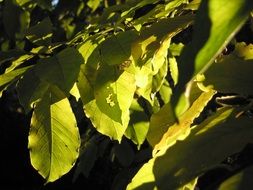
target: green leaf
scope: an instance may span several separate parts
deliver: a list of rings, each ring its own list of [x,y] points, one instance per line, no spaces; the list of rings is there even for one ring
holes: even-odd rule
[[[94,92],[96,100],[96,103],[102,112],[115,121],[121,123],[122,119],[121,120],[122,111],[120,108],[118,98],[118,88],[117,78],[118,76],[116,67],[112,66],[110,66],[104,65],[106,66],[101,66],[96,79]]]
[[[22,55],[17,59],[13,61],[12,62],[11,66],[8,67],[5,72],[6,73],[11,71],[23,64],[25,62],[34,57],[34,55],[24,54],[26,55]]]
[[[77,79],[80,71],[80,66],[83,62],[83,59],[81,55],[76,49],[70,47],[65,49],[59,53],[55,56],[52,57],[39,60],[39,63],[36,65],[35,70],[36,74],[41,80],[57,86],[67,95],[73,86]]]
[[[210,92],[204,92],[194,101],[189,110],[186,111],[179,119],[179,123],[177,123],[172,112],[172,110],[170,104],[166,105],[158,112],[151,117],[150,128],[148,139],[151,144],[154,148],[153,153],[157,152],[165,146],[172,146],[178,139],[182,139],[189,134],[190,127],[193,122],[195,118],[197,118],[211,99],[216,92],[213,90],[208,91]],[[167,132],[164,131],[167,130]]]
[[[49,18],[47,17],[37,24],[36,25],[29,28],[26,33],[26,38],[32,42],[33,43],[39,46],[48,46],[51,44],[52,36],[53,35],[52,32],[53,27],[51,22]]]
[[[37,169],[41,176],[45,178],[47,183],[52,182],[58,179],[63,175],[67,173],[73,166],[79,154],[80,138],[78,130],[76,121],[67,98],[61,100],[57,102],[52,102],[52,98],[56,98],[54,93],[48,92],[44,96],[41,101],[36,104],[32,117],[31,122],[31,126],[29,136],[29,145],[31,162],[34,168]]]
[[[134,75],[132,73],[133,66],[130,65],[128,68],[124,68],[125,70],[121,74],[115,66],[103,65],[98,72],[98,75],[95,82],[94,90],[95,102],[92,101],[84,106],[87,115],[92,120],[93,124],[98,131],[112,138],[120,141],[128,125],[129,119],[129,109],[131,105],[136,87]],[[90,93],[80,92],[83,101],[87,102],[86,98],[91,97]],[[90,86],[89,89],[91,89],[91,85],[86,79],[83,74],[83,84],[86,86]]]
[[[253,166],[250,166],[246,168],[230,177],[223,182],[221,184],[217,189],[220,190],[247,190],[248,188],[253,186],[252,178],[253,176]]]
[[[120,34],[114,35],[112,36],[101,43],[101,47],[100,51],[101,55],[101,61],[109,65],[118,65],[129,59],[129,58],[131,54],[131,46],[135,39],[136,41],[137,37],[137,33],[133,31],[129,30],[129,31],[118,33]]]
[[[80,95],[76,82],[71,89],[70,92],[71,95],[75,97],[76,101],[78,101],[80,97]]]
[[[151,36],[155,36],[158,41],[162,40],[164,36],[169,35],[172,37],[177,34],[181,31],[186,28],[190,25],[192,24],[194,17],[191,15],[186,15],[182,16],[179,16],[172,18],[161,19],[150,26],[142,29],[140,35],[142,39],[146,39],[150,37]]]
[[[136,144],[137,144],[139,148],[142,145],[146,138],[149,128],[149,119],[147,115],[145,114],[144,110],[138,103],[135,99],[134,99],[132,103],[130,113],[131,111],[129,124],[125,133],[125,136],[130,139]]]
[[[223,93],[236,93],[246,95],[252,95],[253,93],[252,85],[253,81],[252,75],[253,71],[253,60],[244,60],[240,58],[234,53],[224,57],[224,59],[219,62],[213,64],[208,70],[205,74],[205,79],[204,83],[209,85],[213,85],[215,90],[216,90]]]
[[[193,38],[192,42],[187,46],[183,50],[181,55],[178,61],[179,73],[179,81],[176,87],[174,95],[172,97],[172,103],[177,117],[187,110],[187,106],[181,106],[184,104],[178,100],[181,99],[186,104],[188,100],[187,93],[185,95],[181,95],[185,89],[186,84],[193,79],[196,74],[203,73],[213,62],[217,56],[229,42],[230,40],[242,26],[247,19],[250,12],[253,8],[253,1],[249,0],[242,1],[238,0],[232,0],[234,1],[226,0],[222,1],[218,0],[211,0],[207,1],[202,1],[200,6],[196,17],[194,26],[195,26]]]
[[[19,81],[17,85],[17,89],[19,100],[25,111],[27,113],[30,111],[33,106],[33,102],[34,103],[37,101],[41,100],[41,99],[49,88],[49,84],[46,82],[41,81],[35,74],[35,72],[33,68],[28,71],[25,74]]]
[[[83,70],[84,65],[82,65],[81,68],[78,78],[77,85],[81,99],[83,104],[86,105],[86,104],[94,99],[94,90],[86,76],[83,71],[84,69]]]
[[[26,67],[25,67],[18,69],[12,71],[4,74],[0,75],[0,96],[2,92],[2,91],[10,84],[15,81],[29,69],[33,66],[28,66]]]
[[[176,143],[173,147],[162,149],[162,154],[153,158],[146,164],[142,167],[132,180],[132,182],[128,185],[128,189],[150,189],[157,188],[162,190],[165,189],[176,189],[186,184],[195,178],[201,175],[205,172],[215,167],[230,155],[231,155],[242,150],[245,145],[252,142],[253,136],[252,120],[244,116],[237,117],[238,111],[228,108],[223,108],[200,124],[192,129],[190,134],[184,141]]]
[[[125,121],[121,121],[123,122],[123,125],[118,122],[115,121],[102,112],[97,105],[95,99],[84,105],[84,110],[87,117],[90,118],[91,121],[93,125],[96,129],[99,132],[111,138],[111,139],[121,141],[122,137],[124,134],[127,127],[126,123],[127,124],[129,120],[129,118],[126,118]]]

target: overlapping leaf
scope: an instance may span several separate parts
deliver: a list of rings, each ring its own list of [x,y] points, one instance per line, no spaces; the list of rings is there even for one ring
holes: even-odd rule
[[[39,99],[43,97],[44,94],[47,90],[48,86],[52,84],[57,86],[68,96],[69,92],[73,86],[77,79],[80,70],[80,66],[83,62],[82,56],[78,52],[78,51],[73,48],[67,48],[55,56],[48,58],[40,60],[38,64],[34,66],[32,70],[26,73],[23,78],[19,81],[18,86],[18,93],[20,101],[27,113],[31,108],[33,103]],[[15,70],[11,72],[15,72]]]
[[[213,85],[215,89],[220,92],[227,93],[235,93],[245,95],[252,95],[253,93],[252,85],[253,81],[252,75],[253,71],[253,63],[252,56],[253,54],[252,49],[252,45],[247,46],[244,44],[237,44],[236,49],[234,52],[227,56],[224,56],[224,58],[211,66],[209,70],[205,74],[206,80],[203,82],[206,84]]]
[[[128,185],[128,189],[152,189],[157,188],[162,190],[169,189],[176,189],[184,185],[208,170],[216,166],[228,156],[240,151],[247,143],[252,142],[253,132],[251,119],[244,116],[238,118],[236,116],[238,112],[230,108],[225,108],[220,110],[212,116],[207,119],[198,126],[192,129],[190,135],[183,141],[176,144],[168,149],[163,150],[163,154],[160,156],[152,158],[148,163],[143,166],[132,180],[132,182]]]
[[[202,1],[197,14],[195,21],[195,30],[192,42],[183,51],[180,57],[178,65],[179,67],[179,82],[175,91],[172,101],[175,112],[177,116],[181,115],[189,106],[187,91],[185,95],[182,94],[185,89],[186,84],[197,74],[203,72],[212,64],[216,57],[229,42],[230,40],[242,26],[248,17],[249,13],[253,8],[253,2],[250,0],[243,1],[237,0],[230,1],[230,0],[223,1],[217,0],[212,0],[208,1]],[[184,74],[180,74],[181,71]]]
[[[0,75],[0,97],[1,95],[3,90],[5,90],[7,86],[13,82],[16,82],[20,76],[24,74],[27,70],[31,68],[33,66],[29,66],[25,67],[22,68],[18,69],[17,69],[13,71]]]
[[[178,139],[182,138],[185,136],[187,136],[191,125],[193,123],[194,119],[198,117],[208,103],[216,92],[213,90],[208,91],[210,92],[203,92],[193,103],[190,109],[182,115],[183,116],[179,118],[179,123],[176,123],[176,119],[174,117],[172,113],[172,109],[170,104],[166,104],[160,111],[154,114],[151,118],[150,126],[150,130],[148,135],[148,139],[150,143],[154,148],[153,152],[155,153],[161,149],[163,147],[170,146],[174,144],[177,140]]]

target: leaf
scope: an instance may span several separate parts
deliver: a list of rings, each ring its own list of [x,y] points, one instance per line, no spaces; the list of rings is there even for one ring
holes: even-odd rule
[[[92,41],[92,40],[88,40],[86,41],[78,47],[78,51],[79,51],[83,58],[85,63],[87,63],[88,60],[91,55],[98,45],[98,44]]]
[[[2,91],[10,84],[15,81],[23,74],[29,69],[33,66],[28,66],[26,67],[25,67],[18,69],[12,71],[4,74],[0,75],[0,97],[2,92]]]
[[[96,101],[96,103],[102,112],[115,121],[121,123],[122,121],[121,117],[122,113],[122,111],[120,108],[118,99],[117,76],[116,72],[117,72],[116,68],[113,66],[108,66],[104,65],[106,66],[101,66],[96,79],[94,92]]]
[[[188,103],[188,99],[187,94],[184,95],[182,94],[185,89],[186,84],[193,79],[196,74],[203,73],[213,62],[217,56],[222,50],[229,42],[230,40],[242,26],[247,19],[250,12],[253,8],[253,2],[250,0],[243,1],[235,0],[232,1],[228,0],[223,1],[217,0],[211,0],[207,1],[202,1],[195,19],[195,28],[192,42],[187,46],[183,50],[181,55],[178,60],[179,74],[179,79],[178,84],[176,87],[174,95],[172,97],[172,102],[174,111],[177,117],[183,113],[189,107],[184,105]],[[181,103],[179,100],[181,97]],[[179,73],[183,72],[183,74]]]
[[[51,22],[49,18],[47,16],[46,18],[42,20],[42,21],[35,25],[29,28],[26,33],[26,38],[33,43],[39,46],[49,46],[51,43],[53,33],[52,32],[53,27]]]
[[[94,92],[97,105],[99,106],[100,110],[111,118],[115,121],[121,123],[123,115],[127,112],[129,115],[129,109],[132,102],[134,93],[136,88],[134,75],[128,71],[124,71],[123,73],[119,73],[118,69],[114,66],[103,65],[98,72],[98,75],[96,79]],[[133,67],[129,65],[127,69],[131,68]]]
[[[156,93],[162,86],[165,81],[165,77],[167,73],[167,54],[170,43],[171,38],[181,31],[186,28],[192,23],[193,17],[191,16],[182,16],[178,17],[165,19],[160,20],[149,27],[143,27],[140,34],[140,38],[136,42],[132,44],[132,55],[135,62],[136,68],[135,76],[136,80],[137,90],[137,94],[143,97],[150,102],[152,106],[154,102],[154,97]],[[144,60],[143,57],[147,57]]]
[[[75,97],[76,101],[78,101],[80,97],[80,95],[76,82],[71,89],[70,92],[71,95]]]
[[[192,24],[194,17],[191,15],[186,15],[182,16],[179,16],[172,18],[161,19],[150,26],[142,29],[140,35],[142,39],[146,39],[150,37],[151,36],[155,36],[158,41],[162,40],[164,36],[169,35],[170,35],[171,38],[187,27]]]
[[[125,71],[118,79],[114,82],[107,81],[108,77],[106,76],[106,81],[102,78],[98,79],[98,82],[102,82],[96,87],[98,91],[98,89],[102,88],[100,93],[104,93],[109,95],[107,91],[109,89],[103,87],[106,83],[113,86],[117,85],[117,102],[121,102],[120,110],[123,110],[120,115],[117,116],[121,118],[116,119],[122,122],[117,122],[111,118],[103,112],[109,113],[104,110],[99,109],[108,109],[106,104],[106,108],[103,108],[105,102],[102,102],[98,107],[94,94],[94,87],[92,83],[88,79],[85,73],[85,69],[84,65],[83,65],[78,78],[77,86],[84,106],[84,110],[86,115],[91,121],[93,125],[97,130],[99,132],[110,137],[112,139],[116,140],[121,141],[123,135],[127,127],[129,120],[129,109],[131,102],[133,98],[134,89],[132,89],[134,83],[131,84],[129,89],[125,88],[128,83],[128,79],[131,79],[133,76]],[[113,104],[112,100],[106,96],[101,96],[101,100],[98,101],[107,101],[109,106]],[[126,89],[129,93],[125,93]],[[110,88],[110,91],[115,89]],[[105,66],[110,68],[112,66]],[[111,70],[108,74],[112,73]],[[97,98],[100,98],[98,95]],[[104,73],[102,76],[106,74]],[[115,78],[115,76],[112,77]]]
[[[43,81],[45,81],[51,84],[53,84],[57,86],[64,92],[68,94],[78,77],[79,71],[80,73],[80,65],[83,63],[83,59],[81,55],[76,49],[70,47],[65,49],[59,53],[55,56],[49,58],[41,59],[35,68],[36,75]]]
[[[204,92],[194,101],[189,110],[188,110],[179,118],[179,122],[178,124],[173,116],[172,112],[171,105],[167,105],[158,112],[151,117],[150,130],[149,137],[149,141],[154,147],[153,153],[155,154],[159,151],[164,147],[168,146],[169,147],[173,145],[179,139],[183,139],[187,136],[188,136],[191,124],[193,123],[194,119],[198,117],[208,103],[216,92],[217,91],[211,90],[208,92]],[[161,133],[159,129],[159,128],[163,129]],[[163,131],[167,129],[167,132]]]
[[[170,98],[172,94],[172,90],[167,80],[165,80],[161,87],[159,91],[159,93],[163,102],[165,103],[163,104],[166,104],[170,102]]]
[[[25,62],[30,59],[34,57],[34,55],[25,54],[25,55],[20,56],[18,59],[13,61],[10,67],[7,68],[5,72],[6,73],[11,71],[18,67]]]
[[[214,63],[205,74],[205,82],[204,80],[205,85],[213,85],[215,90],[216,90],[223,93],[236,93],[246,95],[252,95],[253,93],[252,85],[253,81],[252,75],[253,71],[253,60],[242,60],[244,59],[238,57],[233,54],[232,54],[228,56],[225,56],[223,60],[221,60],[221,62]]]
[[[138,145],[139,149],[141,145],[142,145],[146,138],[149,128],[149,119],[147,115],[145,114],[144,110],[138,103],[134,98],[130,110],[130,119],[129,124],[126,130],[125,135],[127,138],[131,139],[134,143]]]
[[[52,103],[52,98],[55,95],[49,92],[42,98],[42,100],[36,104],[32,117],[31,122],[31,126],[29,134],[29,145],[30,152],[31,162],[34,168],[37,169],[41,176],[45,178],[47,183],[52,182],[58,179],[63,175],[67,173],[73,166],[79,154],[80,138],[78,130],[76,121],[67,98],[61,100],[57,102]]]
[[[130,31],[122,32],[116,35],[112,35],[112,36],[101,43],[101,61],[109,65],[118,65],[129,59],[129,58],[131,54],[131,45],[137,38],[137,33],[133,31],[129,30]]]
[[[95,99],[84,105],[84,110],[87,117],[90,118],[91,121],[93,125],[96,129],[99,132],[109,137],[114,140],[118,140],[120,142],[124,134],[127,127],[127,125],[125,124],[123,125],[118,122],[115,121],[102,112],[97,105]],[[128,123],[129,118],[126,118],[125,121],[121,121],[124,123]]]
[[[41,100],[41,99],[49,88],[49,84],[46,82],[41,81],[36,75],[34,70],[33,68],[28,71],[25,74],[19,81],[17,85],[17,89],[19,100],[25,111],[27,113],[30,111],[33,106],[31,105],[37,101]]]
[[[228,156],[240,151],[248,143],[252,142],[253,132],[251,118],[243,117],[236,118],[237,112],[230,108],[225,108],[220,110],[212,116],[207,119],[198,126],[194,127],[191,131],[190,135],[183,141],[176,144],[168,149],[165,148],[162,155],[151,159],[148,163],[143,166],[132,180],[132,182],[128,185],[128,189],[150,189],[156,187],[161,190],[166,189],[175,189],[180,187],[191,181],[196,177],[199,176],[208,170],[216,166]]]
[[[230,177],[220,184],[220,186],[216,189],[221,190],[247,190],[248,188],[253,186],[252,178],[253,174],[253,166],[250,166],[246,168]]]
[[[78,78],[77,84],[76,82],[79,91],[80,97],[82,101],[83,105],[85,105],[91,101],[94,100],[94,90],[87,78],[83,71],[84,69],[83,70],[84,65],[82,65],[81,68]]]
[[[73,176],[73,181],[76,181],[77,177],[81,174],[88,178],[91,170],[93,167],[97,159],[98,153],[98,147],[94,139],[93,138],[87,142],[82,146],[81,145],[80,152],[79,161],[75,170],[74,177]]]

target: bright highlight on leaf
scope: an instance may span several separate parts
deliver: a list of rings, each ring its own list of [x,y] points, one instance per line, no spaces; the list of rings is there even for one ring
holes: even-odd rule
[[[222,1],[218,0],[210,0],[208,1],[202,1],[195,19],[193,39],[191,43],[187,46],[183,50],[178,61],[179,73],[179,80],[174,93],[172,97],[172,102],[174,109],[175,114],[178,118],[188,107],[188,91],[184,92],[188,83],[198,74],[206,71],[208,67],[212,64],[218,55],[229,42],[231,39],[242,26],[245,22],[248,17],[250,12],[253,8],[253,2],[250,0],[243,1],[239,0],[226,0]]]
[[[36,104],[32,118],[31,122],[31,126],[29,136],[29,145],[31,162],[34,168],[46,179],[47,183],[51,182],[56,180],[66,173],[72,168],[76,161],[79,154],[80,140],[79,132],[77,126],[77,124],[69,103],[66,98],[56,102],[52,102],[52,99],[55,95],[49,92],[47,92],[41,100],[41,101]]]
[[[239,189],[245,186],[243,177],[252,176],[252,167],[245,168],[236,155],[241,155],[246,144],[253,143],[252,113],[253,53],[252,37],[253,27],[253,0],[245,0],[102,0],[72,1],[60,0],[56,3],[49,0],[14,0],[4,1],[0,0],[0,16],[2,20],[0,35],[0,102],[4,111],[0,111],[2,115],[13,113],[18,117],[23,116],[23,112],[32,114],[29,137],[30,163],[48,183],[56,181],[74,168],[73,182],[83,177],[102,185],[111,189],[134,189],[189,190],[202,189],[203,181],[212,169],[222,167],[229,170],[231,177],[210,182],[203,188],[210,189],[216,184],[216,189]],[[236,167],[232,167],[234,160]]]

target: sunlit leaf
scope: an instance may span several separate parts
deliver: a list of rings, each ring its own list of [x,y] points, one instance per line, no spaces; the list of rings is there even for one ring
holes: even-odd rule
[[[30,152],[31,162],[34,168],[45,178],[47,182],[51,182],[57,180],[63,175],[67,173],[73,166],[79,154],[80,139],[76,121],[67,98],[61,100],[57,102],[52,103],[52,97],[55,95],[49,92],[42,98],[42,100],[36,104],[31,121],[31,126],[29,136],[29,146]]]
[[[67,94],[70,90],[76,81],[80,70],[80,66],[83,62],[83,59],[81,55],[76,49],[72,48],[66,48],[55,56],[49,58],[41,59],[35,68],[36,75],[43,81],[54,84]]]
[[[179,71],[179,81],[174,94],[172,97],[173,108],[175,113],[177,117],[183,113],[189,106],[185,106],[188,102],[187,91],[184,95],[182,94],[185,89],[186,84],[193,78],[196,74],[204,72],[213,62],[217,56],[229,42],[230,40],[242,26],[247,19],[250,12],[253,8],[253,2],[250,0],[243,1],[233,0],[234,1],[227,0],[223,1],[217,0],[212,0],[208,1],[202,1],[200,6],[195,20],[193,40],[189,45],[185,47],[178,61]]]
[[[12,71],[4,74],[0,75],[0,95],[4,89],[11,83],[14,82],[23,74],[29,69],[33,66],[28,66],[26,67],[25,67],[18,69]]]
[[[101,55],[101,61],[109,65],[118,65],[129,59],[129,58],[131,54],[131,44],[137,39],[137,35],[136,32],[132,31],[127,31],[125,32],[119,33],[118,35],[114,35],[107,39],[103,42],[101,44],[101,49],[100,51]]]
[[[96,103],[95,99],[84,105],[84,110],[87,117],[90,118],[91,121],[93,125],[96,129],[99,132],[105,135],[110,137],[111,139],[121,141],[122,137],[124,134],[127,127],[125,124],[123,125],[118,122],[115,121],[102,112],[96,104]],[[125,118],[126,121],[121,121],[124,123],[128,123],[129,118]]]
[[[76,82],[71,89],[70,92],[71,95],[75,97],[76,101],[78,101],[80,97],[80,95]]]
[[[125,136],[130,139],[136,144],[137,144],[139,148],[145,140],[146,138],[147,133],[149,129],[149,120],[147,116],[144,111],[144,109],[140,106],[136,100],[133,100],[131,107],[130,114],[130,119],[129,124],[125,133]]]
[[[172,146],[178,139],[182,139],[183,138],[189,134],[190,127],[193,122],[195,118],[197,118],[216,92],[213,90],[208,91],[210,92],[203,92],[193,103],[189,110],[186,111],[179,119],[179,123],[177,123],[172,112],[172,110],[170,104],[165,105],[162,109],[151,117],[150,129],[148,137],[149,141],[154,148],[153,152],[155,153],[157,152],[162,148],[168,146]]]
[[[19,58],[13,61],[12,62],[11,66],[6,69],[6,73],[11,71],[18,67],[25,62],[30,59],[34,57],[34,55],[25,54],[25,55],[20,56]]]
[[[83,64],[81,71],[79,75],[77,84],[82,101],[84,105],[84,110],[86,115],[91,121],[94,127],[101,133],[108,136],[112,139],[116,140],[121,141],[123,135],[127,127],[129,120],[129,109],[133,98],[133,94],[135,89],[135,83],[133,82],[129,87],[129,89],[125,88],[129,86],[128,80],[134,80],[134,76],[130,73],[124,72],[116,78],[117,80],[115,81],[115,73],[108,72],[102,73],[107,69],[103,70],[99,79],[96,79],[96,75],[93,74],[98,71],[94,68],[93,73],[87,72],[86,68]],[[113,107],[116,100],[120,109],[115,111],[120,111],[120,115],[117,115],[118,119],[114,116],[112,117],[121,122],[118,122],[109,117],[112,113],[108,113],[107,109]],[[97,81],[96,87],[96,91],[100,93],[104,93],[108,95],[104,97],[94,94],[94,89],[95,81]],[[94,83],[88,80],[87,76],[95,75]],[[115,94],[117,91],[117,97],[112,97],[111,93]],[[109,68],[115,68],[115,66],[104,65]],[[98,99],[98,103],[100,100],[100,106],[97,105],[96,99]],[[107,85],[109,85],[110,92],[108,93]],[[105,76],[107,73],[109,74],[109,76]],[[97,90],[101,88],[101,92]],[[126,89],[128,93],[125,93]],[[105,108],[105,104],[108,104]],[[109,116],[106,114],[107,112]],[[101,77],[102,76],[106,78]]]
[[[230,108],[225,108],[220,110],[212,116],[207,119],[198,126],[194,127],[191,131],[190,135],[183,141],[177,143],[168,149],[162,150],[163,154],[153,158],[146,164],[142,167],[132,180],[132,182],[128,185],[128,189],[154,189],[155,187],[162,190],[171,189],[176,189],[181,187],[210,169],[216,166],[228,156],[240,151],[248,143],[252,142],[253,132],[252,123],[251,119],[243,116],[238,118],[236,116],[238,112]]]

